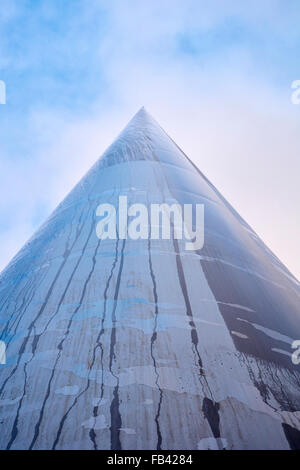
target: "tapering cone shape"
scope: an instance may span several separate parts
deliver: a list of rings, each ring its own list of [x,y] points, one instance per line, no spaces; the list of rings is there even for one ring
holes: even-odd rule
[[[252,230],[145,110],[141,109],[117,139],[6,268],[0,277],[1,301],[0,310],[1,340],[7,344],[7,365],[0,365],[0,448],[15,449],[287,449],[300,447],[300,370],[291,360],[293,340],[300,339],[299,283],[267,248]],[[118,204],[118,195],[127,195],[129,203],[205,204],[205,246],[199,251],[186,251],[182,240],[133,240],[129,239],[99,240],[96,234],[96,208],[101,203]]]

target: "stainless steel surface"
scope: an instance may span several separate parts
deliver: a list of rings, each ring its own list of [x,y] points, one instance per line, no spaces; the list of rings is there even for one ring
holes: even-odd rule
[[[0,365],[0,448],[15,449],[279,449],[300,448],[300,367],[291,363],[292,341],[300,338],[300,284],[144,109],[141,109],[117,139],[6,268],[0,278],[0,339],[7,343],[7,365]],[[205,204],[205,242],[202,251],[185,251],[181,240],[99,240],[96,235],[96,207],[103,202],[117,203],[119,195],[127,195],[129,203],[140,202],[148,205],[153,202]]]

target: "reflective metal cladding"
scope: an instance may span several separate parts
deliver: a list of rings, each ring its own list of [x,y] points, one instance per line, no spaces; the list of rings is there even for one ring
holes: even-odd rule
[[[300,339],[300,284],[256,234],[146,111],[143,107],[108,149],[4,270],[0,278],[0,323],[2,355],[0,366],[0,449],[300,449],[300,366],[297,362],[297,343]],[[203,244],[200,249],[186,250],[186,240],[176,236],[176,225],[172,217],[169,237],[125,237],[116,225],[116,237],[100,236],[96,229],[99,222],[99,204],[109,204],[117,208],[120,196],[126,196],[129,207],[138,204],[150,209],[151,204],[204,206]],[[140,230],[152,221],[143,219]]]

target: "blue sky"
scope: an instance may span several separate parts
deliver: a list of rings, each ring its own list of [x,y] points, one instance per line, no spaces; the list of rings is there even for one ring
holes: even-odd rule
[[[295,275],[300,276],[299,223],[299,134],[300,106],[291,105],[291,82],[300,78],[300,3],[295,0],[234,1],[168,0],[71,0],[0,0],[0,79],[6,82],[8,102],[0,107],[0,269],[4,266],[103,151],[140,106],[144,105],[198,165]]]

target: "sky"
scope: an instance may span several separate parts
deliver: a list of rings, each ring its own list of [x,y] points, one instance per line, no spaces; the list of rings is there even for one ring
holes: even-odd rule
[[[6,104],[0,104],[0,270],[4,267],[119,133],[140,107],[144,105],[149,111],[296,277],[300,278],[300,191],[299,186],[300,164],[300,106],[291,103],[292,82],[300,79],[300,4],[298,0],[234,0],[88,0],[0,0],[0,79],[6,84]]]

